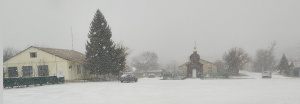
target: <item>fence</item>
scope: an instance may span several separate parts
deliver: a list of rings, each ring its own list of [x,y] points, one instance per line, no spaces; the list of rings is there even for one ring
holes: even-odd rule
[[[163,80],[182,80],[186,78],[186,72],[178,71],[174,71],[170,72],[169,70],[169,72],[167,71],[165,72],[163,72],[162,77],[163,75]]]
[[[28,87],[30,85],[38,85],[42,86],[41,85],[50,83],[52,84],[59,83],[63,83],[65,82],[64,77],[57,78],[57,76],[50,76],[48,77],[37,77],[21,78],[3,78],[3,84],[4,88],[9,87],[13,88],[15,86],[24,86]]]
[[[175,80],[182,79],[180,80],[186,79],[186,72],[180,71],[166,71],[162,73],[163,79],[164,80]],[[222,71],[218,72],[207,72],[203,73],[201,79],[225,79],[229,78],[229,73],[226,71]]]

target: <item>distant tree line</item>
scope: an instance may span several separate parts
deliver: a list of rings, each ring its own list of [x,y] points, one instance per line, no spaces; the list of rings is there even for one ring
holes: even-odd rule
[[[251,62],[252,64],[252,70],[250,71],[259,72],[266,71],[270,71],[272,72],[277,71],[279,74],[287,76],[292,76],[293,74],[293,70],[287,59],[285,55],[283,55],[278,65],[276,65],[276,61],[274,53],[276,42],[273,42],[268,49],[258,49],[256,52],[255,58],[252,60],[252,58],[241,48],[232,48],[227,52],[225,52],[223,56],[223,60],[217,60],[215,63],[218,69],[218,72],[224,73],[228,73],[228,75],[236,76],[239,75],[239,70],[245,69],[245,65],[250,65]]]
[[[273,42],[268,49],[261,49],[257,50],[256,54],[256,58],[255,59],[252,63],[252,65],[253,71],[258,72],[266,71],[270,71],[272,72],[277,71],[279,74],[287,76],[292,76],[293,74],[293,70],[290,66],[288,61],[284,53],[278,65],[276,65],[275,54],[274,56],[274,51],[276,44],[276,42]]]

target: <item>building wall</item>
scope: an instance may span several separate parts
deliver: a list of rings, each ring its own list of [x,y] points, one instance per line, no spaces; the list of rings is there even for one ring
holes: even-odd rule
[[[217,69],[216,65],[213,64],[204,60],[200,59],[200,63],[203,64],[203,73],[205,73],[209,71],[210,69],[213,73],[217,73]],[[179,65],[179,70],[182,71],[186,71],[187,69],[186,63],[184,64],[180,66]]]
[[[32,66],[32,69],[33,73],[31,77],[38,77],[38,66],[41,65],[48,65],[49,75],[50,76],[56,76],[57,74],[57,72],[63,72],[63,76],[65,77],[65,80],[71,80],[69,66],[69,61],[53,55],[35,48],[34,47],[30,47],[32,48],[27,49],[8,60],[3,63],[4,69],[5,77],[8,77],[8,70],[7,72],[8,67],[17,67],[18,75],[18,77],[23,77],[22,66]],[[37,55],[35,58],[31,58],[30,55],[31,52],[36,52],[36,56]],[[76,79],[75,77],[74,79]]]
[[[209,71],[210,70],[214,73],[218,72],[217,71],[217,69],[216,65],[213,64],[209,62],[203,60],[199,60],[201,61],[199,62],[203,64],[203,73],[205,73]]]
[[[83,65],[79,63],[75,62],[73,62],[69,61],[68,64],[69,67],[67,68],[69,69],[68,72],[72,74],[68,74],[68,76],[67,77],[72,80],[79,80],[84,78],[83,72],[84,74],[83,70],[84,72],[83,67]]]
[[[186,72],[187,68],[186,63],[178,67],[178,70],[184,72]]]

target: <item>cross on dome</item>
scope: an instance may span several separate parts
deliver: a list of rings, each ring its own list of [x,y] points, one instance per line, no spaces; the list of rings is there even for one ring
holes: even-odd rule
[[[198,48],[196,46],[196,42],[195,40],[194,51],[194,52],[198,50],[195,49]]]

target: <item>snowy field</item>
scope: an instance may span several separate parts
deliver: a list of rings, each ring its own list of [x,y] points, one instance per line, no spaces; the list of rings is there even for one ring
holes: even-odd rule
[[[300,104],[300,78],[288,78],[275,75],[270,79],[262,79],[259,73],[242,72],[250,76],[245,76],[246,79],[224,79],[216,80],[218,79],[208,80],[193,79],[179,80],[160,80],[160,78],[142,78],[136,83],[105,82],[70,83],[42,86],[31,86],[27,88],[23,88],[3,89],[3,103],[6,104]]]

